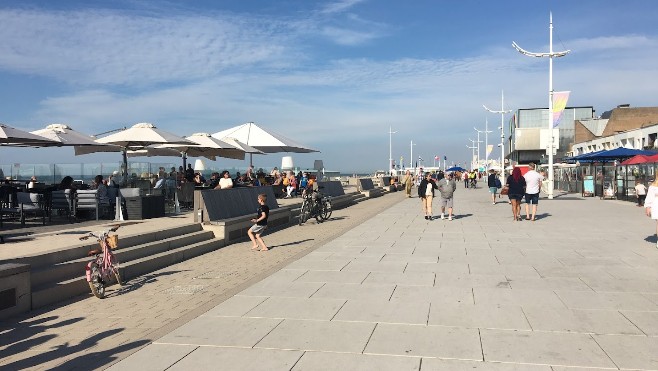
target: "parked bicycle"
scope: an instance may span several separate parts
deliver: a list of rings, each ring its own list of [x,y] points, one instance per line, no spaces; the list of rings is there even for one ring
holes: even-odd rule
[[[322,196],[318,191],[308,192],[305,189],[302,193],[303,199],[299,217],[299,225],[301,225],[312,217],[316,217],[316,221],[320,223],[330,218],[332,213],[331,198],[330,196]]]
[[[115,234],[110,236],[110,232],[116,232],[121,226],[117,225],[108,230],[89,234],[79,238],[84,241],[90,237],[96,238],[101,248],[88,251],[88,256],[95,255],[94,259],[87,264],[86,269],[86,278],[92,293],[98,298],[102,299],[105,295],[105,288],[114,278],[121,287],[123,284],[118,267],[118,262],[111,250],[118,247],[118,236]]]

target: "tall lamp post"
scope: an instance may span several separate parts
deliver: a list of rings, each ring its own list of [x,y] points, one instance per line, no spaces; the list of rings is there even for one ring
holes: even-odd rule
[[[411,140],[410,145],[410,167],[414,169],[414,173],[416,171],[415,166],[413,166],[413,146],[417,144],[413,143],[413,140]]]
[[[555,52],[553,50],[553,30],[552,13],[549,13],[549,53],[535,53],[524,50],[513,41],[512,46],[519,52],[524,55],[532,57],[549,57],[549,101],[548,124],[549,133],[548,154],[548,189],[547,191],[548,199],[553,199],[554,181],[553,156],[554,139],[553,130],[553,66],[553,58],[563,57],[568,54],[570,50]]]
[[[485,137],[485,164],[488,169],[488,153],[487,155],[488,147],[488,134],[493,132],[488,130],[488,120],[489,119],[485,118],[485,131],[484,129]]]
[[[392,150],[392,134],[398,133],[393,131],[392,132],[392,127],[389,127],[389,158],[388,171],[389,175],[393,175],[392,172],[393,167]]]
[[[480,139],[480,133],[482,133],[485,131],[478,130],[478,129],[474,127],[474,129],[477,133],[477,142],[476,140],[477,146],[477,163],[478,171],[479,173],[480,159],[480,143],[482,143],[482,141]]]
[[[475,141],[469,138],[469,139],[472,143],[471,146],[466,145],[466,147],[471,149],[472,151],[471,162],[471,171],[473,168],[473,160],[475,156],[475,149],[478,148],[474,145]]]
[[[505,137],[504,124],[504,115],[513,111],[511,110],[504,110],[504,91],[501,91],[501,109],[497,111],[489,109],[483,104],[484,109],[492,113],[501,113],[501,125],[499,128],[501,131],[501,141],[500,145],[501,149],[500,165],[502,169],[502,173],[504,174],[505,166],[504,167],[505,152],[504,141]]]

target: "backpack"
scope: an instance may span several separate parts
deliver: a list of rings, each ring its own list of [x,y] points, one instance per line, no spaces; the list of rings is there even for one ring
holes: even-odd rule
[[[495,187],[497,188],[501,188],[502,186],[500,179],[496,177],[495,180]]]

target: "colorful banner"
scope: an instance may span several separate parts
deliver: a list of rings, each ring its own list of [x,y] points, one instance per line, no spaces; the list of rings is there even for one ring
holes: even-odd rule
[[[559,92],[553,92],[553,115],[552,119],[553,125],[552,127],[554,128],[558,126],[562,115],[567,103],[569,97],[570,91],[563,91]]]
[[[489,156],[493,150],[493,145],[491,144],[489,144],[486,149],[486,155],[485,160],[488,160]]]

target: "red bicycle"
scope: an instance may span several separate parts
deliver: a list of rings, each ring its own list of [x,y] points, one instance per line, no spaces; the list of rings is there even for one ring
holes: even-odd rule
[[[121,287],[123,285],[118,268],[118,262],[111,249],[118,247],[118,236],[115,234],[110,236],[110,232],[115,232],[121,226],[117,225],[105,231],[94,233],[90,233],[85,236],[79,238],[84,241],[90,237],[96,238],[100,245],[100,249],[96,249],[88,251],[88,256],[95,255],[94,259],[86,265],[86,278],[92,293],[98,298],[102,299],[105,295],[105,288],[114,278]]]

